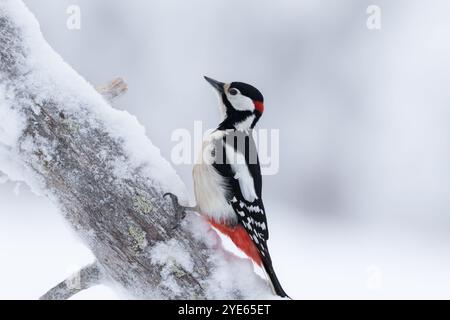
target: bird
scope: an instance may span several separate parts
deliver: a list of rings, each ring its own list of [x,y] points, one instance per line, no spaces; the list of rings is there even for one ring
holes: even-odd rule
[[[264,98],[261,92],[252,85],[241,82],[224,83],[205,76],[205,80],[214,88],[219,97],[220,124],[203,141],[199,159],[194,166],[193,171],[194,190],[197,210],[205,217],[213,227],[225,235],[258,266],[266,272],[272,288],[276,295],[289,298],[280,283],[274,270],[267,243],[269,236],[266,214],[262,198],[262,175],[256,146],[252,133],[254,128],[264,112]]]

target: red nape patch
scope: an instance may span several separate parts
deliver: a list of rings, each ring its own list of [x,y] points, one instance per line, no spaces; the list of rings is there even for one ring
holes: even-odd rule
[[[238,225],[234,227],[230,227],[226,225],[217,223],[210,219],[209,220],[210,224],[215,228],[230,238],[237,247],[241,250],[259,266],[263,264],[258,250],[256,246],[250,237],[245,229],[242,225]]]
[[[265,112],[264,111],[264,103],[259,101],[254,101],[255,109],[259,111],[261,113]]]

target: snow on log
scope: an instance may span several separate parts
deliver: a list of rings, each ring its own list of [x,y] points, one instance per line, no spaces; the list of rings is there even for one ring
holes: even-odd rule
[[[56,54],[42,36],[38,23],[21,0],[0,0],[0,170],[12,180],[25,182],[35,192],[55,202],[66,219],[97,259],[96,263],[80,271],[80,277],[86,279],[76,291],[64,282],[42,297],[46,299],[62,299],[99,282],[108,283],[131,298],[198,299],[273,298],[272,293],[265,281],[255,274],[248,259],[241,259],[223,250],[218,236],[200,216],[190,212],[177,227],[177,213],[169,199],[162,196],[166,192],[177,194],[183,202],[187,201],[185,187],[169,163],[162,158],[159,151],[146,136],[144,127],[140,125],[135,117],[111,107],[109,101],[126,90],[122,82],[99,88],[100,94]]]

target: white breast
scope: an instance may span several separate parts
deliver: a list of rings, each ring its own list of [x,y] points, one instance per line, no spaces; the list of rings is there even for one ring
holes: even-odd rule
[[[233,224],[237,224],[237,216],[225,196],[227,193],[226,185],[224,179],[211,164],[213,159],[212,151],[214,150],[214,140],[223,138],[223,134],[215,132],[206,139],[203,143],[201,154],[197,162],[194,166],[193,171],[194,189],[197,205],[199,208],[201,213],[219,223]]]

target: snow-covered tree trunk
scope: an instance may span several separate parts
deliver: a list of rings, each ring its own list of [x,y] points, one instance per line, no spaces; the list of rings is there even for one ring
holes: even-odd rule
[[[72,279],[67,279],[43,296],[44,299],[64,299],[95,284],[108,282],[132,297],[140,298],[199,299],[230,298],[269,298],[273,296],[265,282],[254,273],[250,261],[225,253],[216,234],[202,218],[192,212],[178,225],[178,212],[170,200],[162,196],[166,192],[177,194],[183,202],[187,199],[183,184],[169,164],[161,156],[145,135],[145,130],[133,116],[110,107],[110,100],[125,90],[123,82],[117,81],[96,90],[63,61],[44,40],[36,20],[21,0],[0,0],[0,168],[11,180],[24,181],[37,193],[47,196],[56,203],[70,224],[96,257],[96,262],[82,270]]]

